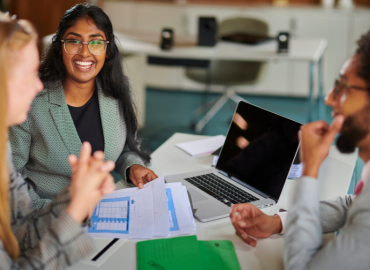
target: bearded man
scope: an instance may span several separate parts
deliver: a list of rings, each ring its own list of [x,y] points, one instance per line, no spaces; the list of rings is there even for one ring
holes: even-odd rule
[[[265,214],[257,208],[250,204],[233,205],[230,216],[237,233],[245,242],[252,246],[256,246],[257,242],[254,238],[263,238],[278,233],[284,233],[284,255],[285,269],[326,269],[370,269],[370,135],[369,131],[370,123],[370,31],[358,40],[358,47],[356,53],[342,66],[339,79],[335,81],[335,85],[325,98],[326,105],[331,106],[334,120],[330,126],[324,121],[312,122],[302,127],[299,133],[301,144],[301,160],[303,164],[303,176],[300,178],[292,202],[293,206],[288,213],[271,216]],[[337,148],[343,153],[351,153],[358,147],[360,157],[365,163],[360,181],[355,190],[355,195],[348,195],[328,201],[319,201],[319,193],[320,185],[317,179],[319,169],[338,133],[336,144]],[[322,234],[341,230],[339,234],[324,247]]]

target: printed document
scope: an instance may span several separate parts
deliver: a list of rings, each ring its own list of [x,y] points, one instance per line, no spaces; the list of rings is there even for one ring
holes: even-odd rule
[[[221,135],[217,135],[219,136],[216,136],[204,139],[193,141],[181,143],[177,143],[176,146],[189,154],[194,157],[204,155],[210,154],[212,153],[219,148],[222,147],[225,141],[225,136]]]
[[[163,176],[162,176],[146,184],[145,184],[144,188],[152,188],[153,198],[154,222],[154,237],[161,236],[167,236],[170,228],[169,219],[169,215],[166,190]]]
[[[92,226],[88,228],[89,234],[94,237],[117,238],[144,238],[148,239],[152,238],[154,233],[153,196],[152,189],[149,187],[140,190],[137,188],[118,190],[104,197],[104,198],[97,206],[91,218],[91,222]]]
[[[170,220],[169,219],[170,226],[170,230],[169,235],[172,236],[184,235],[189,234],[193,234],[195,229],[195,225],[187,192],[186,187],[182,186],[181,183],[166,183],[166,189],[168,201],[168,205]]]

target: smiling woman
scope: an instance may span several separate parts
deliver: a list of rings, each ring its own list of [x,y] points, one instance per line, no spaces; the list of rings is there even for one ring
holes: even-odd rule
[[[67,104],[77,107],[79,107],[83,105],[91,98],[93,91],[90,91],[90,85],[86,88],[89,88],[88,93],[91,94],[84,97],[80,94],[74,96],[74,82],[81,84],[95,84],[95,79],[104,66],[107,57],[106,48],[106,42],[108,42],[105,32],[98,28],[91,17],[87,16],[77,20],[74,25],[68,28],[62,36],[64,38],[60,41],[64,44],[62,51],[62,57],[65,69],[66,68],[65,89]],[[82,91],[77,90],[79,94]],[[116,44],[112,44],[113,47]]]
[[[91,143],[93,151],[101,150],[105,152],[106,159],[114,160],[116,164],[116,172],[126,181],[142,188],[144,184],[156,178],[155,174],[144,166],[150,159],[149,155],[140,149],[140,142],[137,137],[137,122],[130,84],[123,72],[119,51],[115,41],[112,25],[108,17],[99,7],[87,3],[76,5],[65,13],[59,25],[58,29],[46,54],[43,58],[40,68],[40,76],[45,88],[36,98],[32,105],[27,121],[23,124],[12,128],[10,132],[10,138],[14,152],[14,159],[16,167],[27,179],[35,208],[42,208],[48,204],[54,195],[70,183],[71,171],[66,158],[71,154],[77,155],[83,141],[87,141]]]

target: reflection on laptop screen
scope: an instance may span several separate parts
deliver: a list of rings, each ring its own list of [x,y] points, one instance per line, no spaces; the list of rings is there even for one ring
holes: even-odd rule
[[[223,171],[256,189],[264,193],[274,199],[278,200],[292,164],[299,145],[298,132],[300,128],[301,124],[245,102],[240,102],[237,108],[218,161],[216,168]]]

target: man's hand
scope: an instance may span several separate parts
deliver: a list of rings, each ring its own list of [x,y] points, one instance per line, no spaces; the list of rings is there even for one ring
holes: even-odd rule
[[[251,204],[237,204],[232,207],[230,215],[231,221],[236,231],[236,234],[242,238],[245,242],[251,246],[256,247],[257,241],[250,237],[261,238],[265,238],[278,233],[282,232],[282,226],[281,221],[279,216],[271,216],[267,215],[255,206]]]
[[[133,184],[140,188],[140,189],[143,188],[144,184],[145,184],[159,177],[151,170],[140,165],[134,164],[129,169],[129,177]]]
[[[345,118],[341,115],[335,117],[330,126],[324,121],[318,121],[307,124],[301,127],[301,130],[299,131],[299,135],[301,143],[300,152],[300,158],[303,165],[303,175],[312,177],[317,178],[318,173],[320,165],[328,154],[330,147],[334,140],[336,135],[341,129],[344,119]]]

